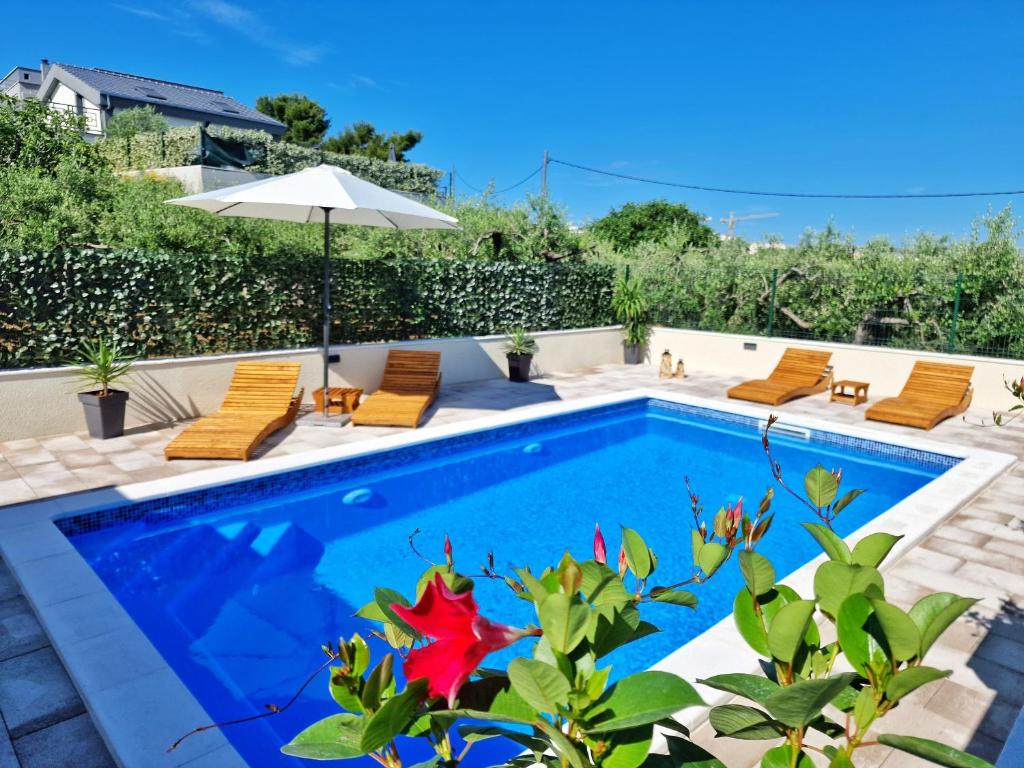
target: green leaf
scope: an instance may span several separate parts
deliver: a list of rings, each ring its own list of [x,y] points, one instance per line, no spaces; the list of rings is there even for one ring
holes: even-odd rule
[[[311,759],[324,760],[338,760],[359,757],[367,754],[360,745],[366,718],[348,713],[332,715],[303,730],[281,749],[284,754]]]
[[[501,715],[529,722],[536,719],[537,713],[536,709],[530,706],[514,688],[510,687],[500,691],[496,694],[488,710],[492,714]]]
[[[604,737],[609,746],[601,761],[601,768],[637,768],[644,762],[650,749],[653,735],[653,726],[649,724],[616,732],[609,737]]]
[[[402,632],[416,639],[421,637],[420,633],[411,627],[394,612],[390,606],[395,603],[409,608],[412,604],[397,591],[377,586],[374,591],[374,600],[385,619],[393,624]]]
[[[586,636],[591,617],[590,609],[576,597],[561,593],[551,595],[538,606],[538,614],[545,638],[554,650],[564,654],[571,653]]]
[[[951,674],[951,670],[940,670],[935,668],[923,666],[917,666],[904,669],[896,673],[889,681],[885,689],[885,695],[888,700],[896,702],[918,688],[928,683],[947,677]]]
[[[640,535],[635,530],[622,526],[622,544],[627,564],[631,572],[639,579],[646,579],[654,569],[654,564],[650,550]]]
[[[409,682],[403,692],[388,699],[375,714],[370,717],[364,728],[360,744],[361,749],[365,752],[371,752],[381,748],[397,735],[403,732],[413,719],[414,715],[427,693],[428,681],[421,678]]]
[[[935,741],[916,737],[887,734],[880,734],[877,740],[882,744],[900,750],[948,768],[993,768],[990,763],[967,753]]]
[[[877,716],[877,706],[874,695],[874,691],[870,686],[866,686],[858,692],[852,711],[854,721],[858,729],[865,732],[870,726]]]
[[[704,573],[706,577],[712,576],[725,561],[729,555],[729,549],[723,545],[717,542],[708,542],[703,545],[698,555],[698,564],[700,568]]]
[[[764,712],[756,708],[744,705],[728,704],[711,708],[709,715],[709,721],[717,735],[746,740],[756,740],[775,739],[784,734],[784,727]]]
[[[827,768],[855,768],[854,764],[848,756],[843,752],[837,752],[832,756]]]
[[[831,617],[835,617],[842,603],[850,594],[863,593],[870,597],[879,597],[883,595],[884,585],[881,575],[875,567],[852,565],[834,561],[829,561],[819,566],[815,574],[814,581],[815,595],[822,610]]]
[[[499,737],[506,738],[531,750],[542,752],[547,748],[547,743],[527,733],[511,729],[494,726],[485,726],[473,724],[458,725],[458,734],[468,743]]]
[[[710,753],[688,740],[669,734],[666,738],[668,749],[668,754],[649,754],[641,768],[727,768],[724,764]]]
[[[381,699],[384,692],[388,687],[393,679],[393,654],[389,653],[383,657],[381,661],[371,672],[367,678],[360,698],[364,709],[368,711],[376,710],[380,705]]]
[[[588,601],[594,606],[605,605],[621,606],[630,602],[631,598],[622,581],[614,571],[606,565],[591,560],[580,564],[583,577],[581,588]]]
[[[814,613],[815,605],[814,601],[808,600],[799,600],[782,607],[771,623],[768,633],[768,646],[773,657],[778,660],[787,664],[792,663],[798,652],[802,646]]]
[[[640,620],[639,611],[631,605],[621,610],[617,609],[612,606],[603,606],[597,610],[588,632],[593,652],[599,659],[619,647],[659,631],[654,625]]]
[[[557,755],[565,757],[573,768],[587,768],[587,764],[575,745],[559,728],[553,727],[547,720],[539,719],[534,723],[534,727],[542,732],[552,746]]]
[[[833,506],[831,511],[833,516],[837,515],[858,497],[866,491],[866,489],[853,489],[840,498]]]
[[[739,565],[748,590],[755,595],[760,596],[771,590],[775,583],[775,572],[770,560],[755,551],[741,550],[738,555]]]
[[[957,596],[951,593],[940,592],[926,596],[917,602],[910,610],[908,614],[919,630],[921,638],[921,657],[923,657],[942,633],[962,614],[976,603],[977,599]]]
[[[843,673],[827,678],[800,680],[787,687],[781,688],[766,699],[764,705],[774,718],[791,727],[804,727],[821,714],[822,709],[858,676],[854,673]]]
[[[854,564],[877,568],[898,541],[904,537],[882,532],[869,535],[857,542],[853,549],[852,556]]]
[[[801,524],[815,539],[824,552],[831,560],[849,564],[852,560],[852,554],[846,543],[828,527],[819,523],[806,522]]]
[[[727,673],[718,675],[705,679],[697,679],[698,683],[720,690],[740,695],[762,705],[767,697],[780,690],[780,686],[775,682],[767,678],[757,675],[742,673]]]
[[[798,752],[794,761],[793,745],[783,744],[767,751],[763,756],[760,764],[761,768],[814,768],[814,762],[802,751]]]
[[[652,591],[652,599],[657,602],[661,602],[684,607],[696,608],[698,601],[698,597],[691,592],[679,589],[671,590],[655,587]]]
[[[843,653],[850,664],[863,676],[867,676],[869,671],[869,663],[872,654],[871,639],[867,629],[867,622],[873,614],[873,609],[869,600],[861,594],[852,594],[844,600],[836,618],[838,640]]]
[[[331,667],[329,681],[329,690],[332,697],[340,707],[352,713],[362,713],[364,709],[359,697],[358,683],[360,679],[342,675],[339,667]],[[353,689],[349,688],[350,684]]]
[[[583,715],[588,733],[603,733],[627,729],[656,722],[687,707],[703,705],[701,697],[688,682],[671,673],[659,671],[646,671],[623,678],[606,691]]]
[[[567,705],[571,688],[570,683],[560,671],[551,665],[536,660],[517,658],[509,663],[508,674],[513,688],[530,706],[539,711],[554,714],[558,712],[560,707]]]
[[[808,472],[805,476],[805,487],[808,498],[813,505],[819,508],[828,507],[836,497],[839,485],[837,479],[827,470],[819,464]]]
[[[354,633],[350,642],[353,649],[351,664],[351,675],[360,676],[369,667],[370,653],[369,647],[361,635]]]
[[[884,649],[889,658],[897,662],[907,661],[920,655],[921,638],[917,627],[907,614],[897,607],[880,599],[871,599],[871,604],[874,611],[874,617],[880,626],[884,639]]]

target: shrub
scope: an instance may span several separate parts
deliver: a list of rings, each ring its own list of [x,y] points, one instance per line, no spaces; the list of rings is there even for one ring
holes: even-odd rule
[[[153,357],[310,346],[319,342],[321,255],[281,252],[249,254],[166,253],[135,250],[70,249],[59,252],[34,253],[0,252],[0,367],[60,365],[74,354],[82,339],[104,337],[130,355]],[[435,258],[335,259],[333,287],[334,322],[331,338],[339,343],[499,333],[510,327],[522,326],[540,330],[585,327],[610,323],[611,268],[574,262],[496,262]]]

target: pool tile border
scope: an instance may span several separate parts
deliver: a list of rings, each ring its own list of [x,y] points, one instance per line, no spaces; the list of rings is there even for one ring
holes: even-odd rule
[[[631,401],[654,400],[759,421],[766,419],[769,410],[738,403],[725,408],[719,401],[657,390],[637,389],[597,397],[528,406],[492,416],[382,437],[369,444],[350,444],[163,479],[7,507],[0,519],[0,550],[41,621],[116,761],[122,766],[243,768],[246,764],[223,734],[215,731],[185,742],[176,752],[166,753],[167,746],[184,732],[210,718],[166,662],[154,668],[154,647],[56,526],[59,519],[108,510],[164,496],[213,488],[221,484],[274,476],[299,468],[313,468],[347,458],[376,456],[387,451],[459,435],[470,441],[474,434],[497,427],[514,427],[546,416],[566,415],[603,406],[626,405]],[[960,459],[957,465],[846,538],[855,540],[879,529],[904,534],[891,558],[898,558],[1015,463],[1011,455],[937,442],[926,438],[893,436],[863,427],[853,427],[802,416],[785,416],[780,423],[902,449]],[[755,670],[757,660],[739,639],[728,617],[655,665],[692,679],[748,665]],[[78,623],[70,618],[88,612],[92,639],[109,633],[124,650],[125,665],[113,669],[93,668],[75,646],[90,639],[77,634]],[[784,578],[798,592],[811,593],[816,559]],[[678,718],[693,728],[705,719],[707,710],[689,710]],[[704,697],[710,703],[721,701],[713,690]]]

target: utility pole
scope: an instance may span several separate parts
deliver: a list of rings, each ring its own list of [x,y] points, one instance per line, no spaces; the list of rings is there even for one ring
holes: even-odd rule
[[[548,193],[548,167],[550,158],[548,149],[545,149],[543,157],[541,183],[541,197],[546,200]]]

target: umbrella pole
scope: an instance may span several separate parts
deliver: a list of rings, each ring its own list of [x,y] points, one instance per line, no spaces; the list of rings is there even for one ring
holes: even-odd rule
[[[324,216],[324,251],[323,274],[323,393],[322,401],[323,405],[322,415],[324,424],[328,424],[329,396],[329,365],[330,343],[331,301],[330,293],[331,285],[330,256],[330,208],[323,208]]]

